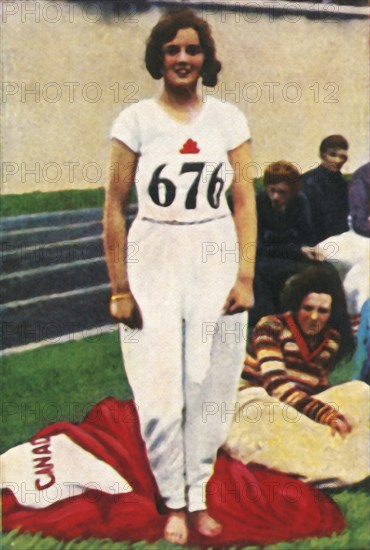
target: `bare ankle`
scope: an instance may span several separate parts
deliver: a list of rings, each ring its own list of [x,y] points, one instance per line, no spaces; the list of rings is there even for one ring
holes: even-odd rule
[[[212,517],[209,513],[207,509],[203,510],[200,510],[193,513],[194,520],[195,526],[199,533],[205,536],[210,537],[214,537],[220,534],[223,528],[221,524]]]
[[[168,515],[168,519],[164,531],[164,536],[166,540],[174,544],[184,545],[187,542],[188,536],[187,515],[185,510],[171,510]]]

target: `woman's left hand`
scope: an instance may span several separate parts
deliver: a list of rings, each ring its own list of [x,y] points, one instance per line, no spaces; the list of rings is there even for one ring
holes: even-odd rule
[[[238,277],[233,287],[230,291],[225,302],[223,309],[223,314],[227,315],[231,315],[248,310],[254,305],[253,284],[253,279],[242,279]]]
[[[330,423],[331,430],[331,434],[333,437],[337,433],[339,433],[343,440],[350,432],[351,432],[352,428],[351,424],[348,421],[343,415],[341,415],[337,417]]]

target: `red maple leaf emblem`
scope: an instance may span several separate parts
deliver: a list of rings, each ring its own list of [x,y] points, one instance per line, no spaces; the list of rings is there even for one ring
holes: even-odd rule
[[[200,150],[198,147],[197,142],[189,138],[184,144],[180,150],[178,151],[182,154],[196,154],[200,152]]]

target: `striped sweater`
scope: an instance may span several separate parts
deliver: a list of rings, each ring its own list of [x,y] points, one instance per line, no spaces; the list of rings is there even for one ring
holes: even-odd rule
[[[340,338],[338,332],[330,328],[320,335],[315,336],[311,342],[300,330],[291,312],[263,317],[255,327],[252,337],[252,352],[246,356],[242,377],[244,381],[244,385],[261,386],[272,396],[293,407],[313,420],[320,423],[329,424],[337,418],[344,418],[336,409],[311,396],[328,388],[328,374],[335,367]]]

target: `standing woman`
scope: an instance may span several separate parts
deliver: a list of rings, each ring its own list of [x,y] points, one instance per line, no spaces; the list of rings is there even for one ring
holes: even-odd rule
[[[160,97],[144,100],[122,111],[113,124],[111,158],[112,171],[106,195],[104,230],[105,249],[112,291],[110,312],[120,322],[120,336],[126,371],[133,390],[150,464],[169,513],[164,535],[172,543],[185,544],[188,536],[187,510],[199,532],[206,536],[217,536],[223,528],[207,511],[205,488],[212,473],[217,450],[226,438],[231,419],[236,389],[245,348],[246,312],[253,304],[254,245],[256,237],[255,201],[252,180],[247,178],[247,165],[250,160],[249,129],[244,115],[233,105],[208,97],[203,102],[197,91],[199,78],[207,86],[215,86],[221,65],[215,56],[215,46],[208,24],[187,8],[166,12],[152,31],[146,46],[146,66],[153,79],[163,78],[164,84]],[[124,213],[134,181],[137,187],[139,212],[129,233],[135,254],[128,256]],[[228,209],[225,192],[232,182],[234,220]]]

